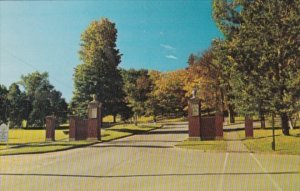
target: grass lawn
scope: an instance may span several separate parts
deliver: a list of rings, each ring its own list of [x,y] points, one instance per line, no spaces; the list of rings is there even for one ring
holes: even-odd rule
[[[178,122],[187,121],[187,119],[183,117],[169,118],[159,116],[158,118],[157,116],[157,122]],[[152,116],[139,116],[137,120],[139,124],[140,123],[149,123],[154,121],[154,117]],[[103,118],[103,122],[106,123],[113,123],[113,117],[112,115],[108,115]],[[116,123],[121,122],[121,120],[120,116],[117,116],[116,119]]]
[[[157,122],[185,122],[186,121],[187,123],[187,118],[183,117],[176,117],[178,118],[164,119],[160,121]]]
[[[192,149],[204,151],[226,151],[227,145],[225,141],[223,140],[207,140],[203,141],[197,140],[184,140],[186,141],[179,143],[181,144],[176,145],[176,147],[187,149]]]
[[[291,154],[300,155],[300,129],[295,129],[290,131],[291,136],[284,136],[282,133],[281,129],[276,129],[275,132],[276,137],[275,135],[276,150],[274,152],[271,147],[272,139],[272,129],[269,128],[264,130],[262,129],[255,129],[254,132],[254,138],[252,139],[244,139],[245,137],[245,132],[243,131],[239,131],[238,133],[243,142],[250,151],[255,152],[265,152],[269,153],[286,154]]]
[[[92,142],[88,141],[68,141],[68,134],[64,133],[65,130],[55,130],[55,142],[45,142],[45,130],[19,130],[13,129],[9,130],[9,140],[8,145],[5,143],[0,143],[0,155],[16,154],[37,153],[51,152],[85,146],[105,141],[108,141],[132,135],[134,134],[143,133],[160,127],[159,125],[135,126],[132,124],[126,124],[122,125],[116,125],[101,131],[101,141]]]

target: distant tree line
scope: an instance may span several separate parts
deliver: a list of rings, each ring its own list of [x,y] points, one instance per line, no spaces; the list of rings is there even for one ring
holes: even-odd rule
[[[45,117],[48,115],[53,115],[57,116],[60,121],[65,121],[68,113],[68,106],[65,100],[62,96],[61,92],[55,90],[54,86],[50,84],[48,77],[48,73],[33,72],[33,73],[26,75],[22,76],[20,81],[16,83],[11,84],[8,89],[4,86],[0,84],[0,123],[9,123],[10,128],[33,127],[43,127],[44,125]]]

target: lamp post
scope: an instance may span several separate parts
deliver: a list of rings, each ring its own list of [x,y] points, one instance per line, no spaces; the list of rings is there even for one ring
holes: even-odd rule
[[[274,114],[272,114],[272,139],[273,137],[272,144],[272,150],[275,151],[275,129],[274,125],[275,127]]]

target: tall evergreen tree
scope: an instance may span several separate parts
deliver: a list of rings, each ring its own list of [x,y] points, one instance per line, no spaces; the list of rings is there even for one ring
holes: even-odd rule
[[[103,114],[106,115],[111,114],[116,115],[124,97],[124,93],[122,89],[123,83],[121,75],[118,66],[121,61],[121,55],[116,46],[117,34],[117,30],[114,23],[105,18],[98,21],[93,21],[81,35],[81,48],[79,52],[80,58],[82,63],[75,68],[74,79],[74,85],[75,87],[71,105],[73,112],[86,117],[87,103],[92,100],[91,95],[95,93],[99,101],[103,103]]]

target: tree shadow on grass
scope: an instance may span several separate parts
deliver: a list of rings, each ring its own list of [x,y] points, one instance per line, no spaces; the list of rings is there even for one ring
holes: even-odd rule
[[[188,130],[173,130],[175,131],[167,130],[161,130],[157,131],[153,131],[146,133],[149,135],[155,134],[153,135],[158,134],[188,134]]]
[[[124,133],[137,134],[141,134],[146,133],[144,130],[130,129],[109,129],[109,131],[121,132]]]
[[[55,147],[59,146],[64,147],[68,147],[72,148],[79,147],[89,146],[87,145],[98,143],[96,142],[80,143],[76,144],[76,143],[73,144],[69,142],[33,142],[31,143],[17,143],[9,144],[7,148],[1,149],[0,150],[13,150],[23,148],[36,148],[51,147]]]
[[[250,140],[248,139],[252,140],[256,140],[268,138],[273,136],[271,134],[270,136],[266,136],[256,137],[246,138],[242,138],[232,139],[224,138],[225,141],[239,141]],[[275,135],[275,137],[279,137],[282,135]]]

